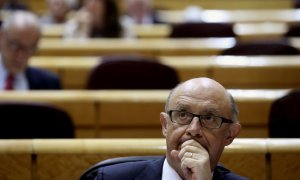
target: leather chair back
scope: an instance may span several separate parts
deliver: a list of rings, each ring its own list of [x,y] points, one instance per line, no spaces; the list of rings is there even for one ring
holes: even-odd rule
[[[179,82],[178,77],[176,71],[172,68],[168,66],[158,63],[156,59],[152,59],[138,56],[109,56],[104,58],[103,62],[93,69],[87,81],[87,89],[152,89],[171,89],[175,87]]]
[[[0,139],[21,139],[44,138],[74,138],[74,128],[72,120],[70,116],[64,111],[54,106],[48,104],[36,103],[12,102],[0,102],[1,125],[0,126]]]

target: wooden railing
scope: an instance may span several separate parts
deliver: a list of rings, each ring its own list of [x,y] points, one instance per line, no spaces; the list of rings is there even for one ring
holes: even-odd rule
[[[109,138],[120,138],[124,137],[133,138],[153,138],[162,137],[161,128],[159,121],[159,114],[164,111],[165,102],[169,92],[168,90],[137,90],[111,91],[107,90],[93,91],[84,90],[80,91],[75,90],[71,91],[61,90],[63,91],[55,91],[1,92],[0,97],[1,101],[44,102],[56,105],[70,114],[73,119],[76,129],[76,137],[80,138],[92,138],[96,137]],[[243,129],[240,137],[268,137],[268,120],[270,108],[273,101],[288,93],[287,89],[283,90],[230,90],[236,101],[240,112],[239,119],[243,127]]]
[[[167,65],[175,69],[181,82],[191,78],[203,76],[213,78],[222,84],[227,88],[294,88],[300,87],[300,60],[299,62],[300,56],[259,56],[255,57],[247,56],[186,56],[182,57],[170,56],[171,57],[162,56],[157,58],[160,63]],[[63,87],[65,89],[85,89],[88,76],[92,69],[102,62],[102,57],[59,57],[55,56],[51,57],[37,56],[30,60],[30,65],[40,68],[49,70],[59,75],[62,81]]]
[[[0,140],[0,179],[22,179],[43,180],[48,179],[63,180],[68,179],[72,180],[78,179],[83,172],[92,165],[102,160],[109,158],[125,156],[148,155],[164,155],[166,147],[164,139],[75,139],[53,140],[44,140],[35,139],[31,140]],[[226,148],[220,160],[224,165],[236,173],[248,177],[249,179],[262,180],[280,180],[284,179],[291,180],[300,177],[300,139],[236,139],[233,143]]]

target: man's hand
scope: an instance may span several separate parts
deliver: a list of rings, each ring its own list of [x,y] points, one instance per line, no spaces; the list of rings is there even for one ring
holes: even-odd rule
[[[172,150],[171,155],[174,157],[178,157],[181,161],[181,168],[183,172],[185,180],[211,180],[212,178],[212,174],[210,166],[210,162],[209,155],[207,151],[201,144],[194,140],[188,140],[182,144],[181,149],[179,152],[176,150]]]

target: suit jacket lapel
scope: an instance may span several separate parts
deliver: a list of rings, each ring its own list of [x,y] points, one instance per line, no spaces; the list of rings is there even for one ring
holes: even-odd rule
[[[27,79],[28,83],[28,87],[29,89],[33,89],[35,86],[35,79],[33,75],[32,76],[32,71],[30,67],[28,67],[27,69],[26,67],[25,74],[25,75]]]
[[[136,177],[135,180],[161,180],[162,175],[162,171],[163,165],[165,158],[165,156],[157,160],[151,162],[146,166],[145,167]]]

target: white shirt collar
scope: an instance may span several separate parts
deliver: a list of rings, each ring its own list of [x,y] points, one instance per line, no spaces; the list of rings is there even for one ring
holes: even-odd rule
[[[182,179],[178,174],[169,164],[167,160],[167,158],[165,158],[163,166],[162,176],[162,180],[171,180],[169,179],[176,180],[182,180]]]

